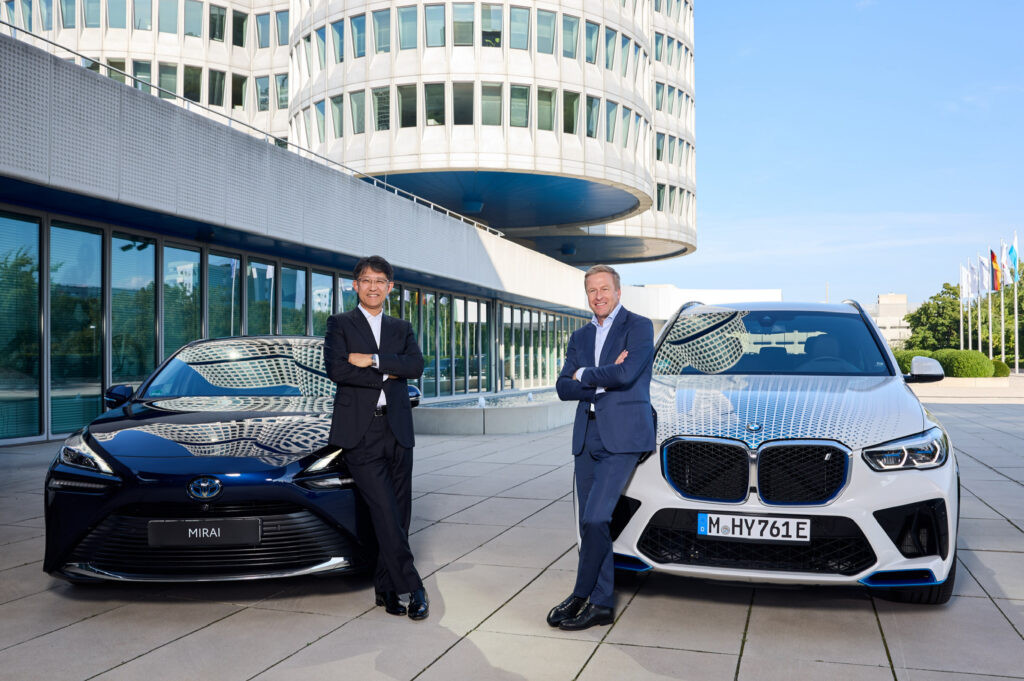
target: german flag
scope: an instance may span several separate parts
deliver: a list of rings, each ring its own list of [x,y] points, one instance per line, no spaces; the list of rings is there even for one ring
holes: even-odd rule
[[[990,271],[992,283],[991,291],[1000,291],[1001,287],[1001,270],[999,265],[997,256],[994,250],[990,250],[991,263]]]

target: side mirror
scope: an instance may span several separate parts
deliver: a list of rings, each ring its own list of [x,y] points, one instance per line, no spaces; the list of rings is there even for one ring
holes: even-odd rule
[[[906,383],[921,383],[938,381],[944,379],[944,372],[940,363],[936,359],[920,356],[914,356],[911,361],[910,373],[904,376]]]
[[[408,385],[408,394],[410,401],[411,407],[415,408],[420,404],[420,400],[422,395],[420,389],[412,385]]]
[[[131,397],[134,391],[130,385],[124,384],[109,386],[104,395],[104,404],[109,410],[120,406],[127,402]]]

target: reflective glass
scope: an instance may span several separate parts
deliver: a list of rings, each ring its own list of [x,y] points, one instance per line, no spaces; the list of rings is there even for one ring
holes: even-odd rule
[[[501,363],[501,386],[503,390],[515,388],[515,341],[512,323],[512,309],[507,306],[502,306],[502,327],[501,346],[502,350]]]
[[[243,109],[246,102],[246,94],[248,78],[246,75],[236,74],[232,74],[232,99],[231,103],[233,109]]]
[[[113,384],[125,383],[138,384],[151,373],[155,366],[155,266],[156,240],[138,236],[114,233],[111,243],[111,319],[112,329],[111,344],[112,348],[111,361]]]
[[[515,7],[510,7],[510,38],[509,45],[511,49],[529,50],[530,46],[530,12],[529,8]]]
[[[467,332],[466,301],[460,298],[454,298],[452,314],[453,322],[453,340],[454,352],[453,356],[454,374],[454,393],[466,392],[467,384],[467,357],[466,336]]]
[[[390,129],[390,87],[374,88],[372,94],[374,111],[375,131],[385,131]]]
[[[326,27],[321,27],[316,29],[315,34],[316,38],[318,62],[321,71],[326,67]]]
[[[40,387],[40,357],[42,353],[40,329],[39,241],[40,237],[39,223],[37,219],[0,213],[0,364],[3,368],[0,375],[0,439],[37,435],[42,433]]]
[[[631,39],[624,35],[621,35],[621,48],[620,52],[621,56],[620,71],[620,75],[624,78],[627,74],[628,68]]]
[[[178,4],[178,0],[158,0],[158,31],[164,33],[177,34]],[[87,8],[91,2],[96,2],[96,0],[84,0]],[[96,19],[98,25],[98,11]]]
[[[614,68],[617,31],[606,27],[605,32],[605,68],[610,70]]]
[[[41,25],[42,31],[51,31],[53,26],[52,17],[53,0],[39,0],[38,4],[40,11]]]
[[[247,328],[246,333],[250,335],[265,334],[272,334],[276,332],[275,303],[275,265],[250,258],[248,263],[247,280]]]
[[[425,19],[426,47],[443,47],[445,44],[445,5],[428,5],[424,7]]]
[[[62,28],[74,28],[76,24],[76,5],[75,0],[60,0],[60,4],[62,23]],[[8,18],[10,23],[15,24],[14,9],[15,5],[14,0],[10,0],[7,4],[8,10]]]
[[[577,134],[577,127],[579,116],[579,105],[580,97],[579,93],[563,91],[563,132],[569,134]]]
[[[223,42],[224,38],[226,19],[226,8],[210,5],[209,10],[209,26],[210,40]]]
[[[482,125],[487,125],[500,126],[502,122],[502,85],[484,83],[481,87],[481,121]]]
[[[332,30],[332,40],[334,63],[340,63],[344,61],[344,19],[331,24]]]
[[[163,325],[163,359],[185,344],[202,337],[201,310],[200,254],[198,251],[165,246],[163,253],[163,313],[160,318]]]
[[[232,10],[233,27],[232,32],[232,45],[240,47],[244,47],[246,42],[248,14],[236,10]]]
[[[599,35],[599,25],[588,21],[585,26],[586,32],[585,38],[586,48],[586,59],[587,63],[596,64],[597,60],[597,55]]]
[[[399,113],[399,123],[400,127],[416,127],[417,123],[417,102],[416,91],[417,85],[401,85],[396,88],[397,92]]]
[[[283,266],[281,270],[281,289],[282,293],[281,314],[282,334],[306,335],[306,313],[307,309],[306,296],[306,270]]]
[[[343,137],[344,123],[344,95],[338,95],[330,98],[331,104],[331,115],[334,137],[339,138]]]
[[[318,134],[318,141],[322,143],[326,141],[326,122],[325,118],[326,114],[325,109],[325,100],[321,100],[314,103],[314,108]]]
[[[579,18],[567,15],[563,15],[563,29],[562,33],[563,47],[563,57],[569,59],[576,59],[578,40]]]
[[[663,53],[664,35],[660,33],[655,33],[655,61],[663,61]]]
[[[455,46],[472,46],[474,33],[474,19],[475,5],[471,3],[453,3],[453,37]]]
[[[588,96],[587,99],[586,125],[586,131],[587,137],[596,138],[598,133],[598,125],[600,109],[600,98]]]
[[[622,145],[624,148],[628,146],[629,136],[629,128],[632,112],[630,108],[623,106],[622,109],[622,127],[620,135],[621,135]]]
[[[351,25],[353,50],[354,58],[365,57],[366,41],[366,36],[365,15],[361,15],[353,16],[350,21]]]
[[[481,4],[481,32],[482,46],[487,47],[501,47],[502,27],[502,18],[503,6],[495,4]]]
[[[555,40],[555,35],[556,13],[543,10],[537,10],[537,52],[545,54],[554,54]]]
[[[137,30],[152,30],[152,0],[133,0],[133,27]]]
[[[676,40],[673,37],[669,36],[666,42],[666,61],[669,66],[672,66],[674,61]]]
[[[452,393],[452,380],[453,376],[452,357],[452,340],[451,335],[452,311],[451,298],[445,294],[439,294],[437,301],[438,374],[439,380],[439,394],[448,395]]]
[[[510,126],[515,127],[529,127],[529,104],[530,86],[522,86],[512,85],[510,88]]]
[[[158,66],[158,85],[160,89],[159,96],[165,99],[174,99],[177,92],[177,64],[160,63]]]
[[[494,387],[491,385],[490,354],[489,350],[490,346],[489,303],[485,301],[481,301],[479,305],[479,340],[478,351],[480,355],[480,378],[479,389],[482,391],[489,391]]]
[[[553,131],[554,127],[554,121],[555,99],[556,90],[547,88],[542,88],[538,87],[537,94],[537,125],[539,130]]]
[[[208,333],[211,338],[242,335],[241,322],[242,297],[241,264],[239,258],[211,253],[208,257]]]
[[[287,110],[289,97],[288,94],[288,74],[275,74],[275,81],[277,96],[277,108],[281,110]]]
[[[135,60],[133,64],[134,87],[147,93],[151,91],[150,85],[151,81],[151,63],[147,61],[141,61]]]
[[[88,28],[95,28],[100,26],[101,3],[100,0],[83,0],[83,5],[84,25]],[[31,18],[31,0],[23,0],[22,4],[23,16]],[[31,30],[31,26],[26,26],[27,30]],[[172,2],[176,4],[176,0],[168,0]],[[163,9],[161,4],[161,11]]]
[[[417,45],[417,6],[398,7],[399,46],[401,50],[416,49]]]
[[[422,385],[421,389],[425,397],[431,397],[437,395],[436,315],[436,295],[432,292],[423,292],[421,299],[419,344],[424,358],[424,371],[422,377]]]
[[[473,111],[474,103],[474,83],[459,83],[453,83],[453,123],[456,125],[472,125],[474,122],[474,115]]]
[[[403,288],[403,318],[409,321],[416,336],[418,345],[422,348],[422,335],[420,325],[420,315],[422,303],[421,294],[419,290],[415,289]],[[413,379],[408,379],[408,384],[420,387],[421,383],[420,377]]]
[[[656,138],[656,160],[659,161],[663,160],[664,155],[664,151],[665,139],[666,135],[663,133],[657,133]]]
[[[270,44],[270,13],[259,14],[255,16],[256,22],[257,44],[257,48],[269,48]]]
[[[203,4],[200,0],[185,0],[184,11],[184,32],[185,36],[202,37],[202,26]]]
[[[425,84],[424,87],[426,122],[427,126],[441,125],[445,125],[445,92],[443,83],[436,83],[434,84]]]
[[[275,15],[276,19],[278,42],[276,43],[280,46],[284,46],[288,45],[289,39],[289,13],[288,9],[283,11],[277,11]]]
[[[255,78],[257,106],[257,111],[269,111],[270,93],[269,76],[261,76]]]
[[[352,115],[352,129],[354,134],[359,134],[365,131],[365,90],[359,90],[350,93],[349,97]]]
[[[390,9],[373,12],[372,16],[374,27],[375,53],[386,53],[390,52]]]
[[[333,278],[331,274],[313,271],[311,277],[311,288],[312,336],[323,336],[326,332],[328,317],[332,314],[333,298]]]

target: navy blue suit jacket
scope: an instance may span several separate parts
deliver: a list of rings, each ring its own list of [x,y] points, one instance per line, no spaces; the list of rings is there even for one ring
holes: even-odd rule
[[[652,450],[655,445],[654,423],[650,399],[650,388],[654,350],[652,321],[622,308],[617,315],[605,341],[598,366],[594,366],[596,327],[591,322],[571,334],[564,364],[556,384],[560,400],[579,400],[574,424],[572,448],[575,455],[582,452],[591,402],[595,405],[597,430],[606,449],[614,453],[644,453]],[[623,349],[629,352],[623,364],[613,364]],[[591,367],[584,370],[580,380],[576,381],[573,376],[579,367]],[[605,387],[605,393],[597,394],[596,387]]]

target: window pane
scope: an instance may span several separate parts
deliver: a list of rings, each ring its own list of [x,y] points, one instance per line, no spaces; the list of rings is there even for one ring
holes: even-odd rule
[[[321,27],[315,30],[318,61],[320,70],[324,69],[326,65],[326,27]]]
[[[426,123],[429,126],[445,124],[445,92],[443,83],[436,84],[424,84]]]
[[[75,28],[76,13],[75,0],[60,0],[60,4],[62,23],[62,28]],[[9,0],[6,2],[8,9],[8,20],[11,24],[15,23],[14,10],[14,0]]]
[[[545,54],[554,54],[555,38],[555,30],[556,14],[549,11],[537,10],[537,52]]]
[[[482,125],[501,125],[502,121],[502,84],[482,84],[481,89],[481,111],[482,117],[481,121]]]
[[[666,47],[666,61],[669,66],[672,66],[674,61],[675,47],[675,39],[672,37],[668,37]]]
[[[211,106],[223,106],[223,101],[225,81],[225,73],[223,72],[211,69],[208,73],[208,104]]]
[[[453,6],[453,33],[455,46],[472,46],[474,33],[474,17],[475,5],[470,3],[455,3]]]
[[[282,328],[282,334],[306,335],[306,273],[304,269],[296,269],[285,266],[281,268],[282,308],[281,314]]]
[[[552,131],[554,127],[555,89],[538,88],[537,93],[537,121],[538,129]]]
[[[586,133],[588,137],[597,138],[597,129],[599,116],[600,98],[587,96],[587,108]]]
[[[614,142],[615,136],[616,123],[618,116],[618,106],[616,102],[606,101],[606,142]]]
[[[232,42],[234,46],[244,47],[246,39],[248,14],[240,12],[236,10],[232,10],[233,27],[232,34]]]
[[[108,59],[108,69],[107,74],[109,78],[121,83],[125,83],[126,78],[124,74],[126,72],[127,68],[125,60],[117,59]]]
[[[269,13],[256,15],[257,48],[269,48],[270,44],[270,17]]]
[[[275,319],[274,315],[275,299],[275,266],[271,263],[262,262],[258,260],[250,260],[247,275],[247,334],[275,334]]]
[[[375,131],[382,131],[390,129],[390,87],[374,88],[372,92],[374,111]]]
[[[203,3],[198,0],[185,0],[184,13],[184,34],[187,36],[202,37],[202,17]]]
[[[664,204],[665,184],[657,183],[656,200],[656,210],[660,211],[664,211]]]
[[[95,28],[100,26],[100,0],[84,0],[83,5],[83,10],[85,27],[90,28]],[[32,5],[31,0],[22,0],[22,15],[25,19],[27,24],[25,28],[31,32],[31,11]],[[176,4],[176,0],[168,0],[171,2]],[[161,4],[161,12],[164,7]]]
[[[445,5],[428,5],[424,7],[425,17],[426,47],[443,47],[445,44]]]
[[[338,95],[330,98],[331,104],[331,113],[334,135],[335,139],[343,137],[344,107],[344,95]]]
[[[658,82],[656,84],[656,110],[662,110],[663,107],[664,91],[665,88],[664,83]]]
[[[621,37],[621,52],[620,75],[624,77],[627,75],[631,40],[627,36],[623,35]]]
[[[314,108],[316,119],[318,135],[318,139],[321,143],[326,141],[325,118],[325,103],[324,99],[314,103]]]
[[[162,317],[164,350],[163,359],[170,355],[183,345],[202,337],[201,318],[200,252],[166,246],[164,250],[163,271],[163,283],[164,307]]]
[[[42,30],[47,31],[51,31],[53,26],[52,19],[52,14],[53,0],[39,0],[39,4]],[[123,0],[122,0],[122,15],[123,13]],[[124,28],[123,24],[120,28]],[[108,15],[110,10],[108,8]]]
[[[364,132],[365,128],[365,90],[361,90],[350,93],[349,97],[352,111],[352,128],[354,134],[359,134]]]
[[[659,33],[655,33],[655,61],[662,61],[663,57],[663,48],[664,38],[663,34]]]
[[[184,66],[183,89],[183,96],[191,101],[199,102],[201,97],[201,91],[202,67]]]
[[[605,65],[606,69],[613,69],[615,61],[615,52],[617,31],[606,27],[605,32]]]
[[[178,3],[177,0],[159,0],[159,5],[158,28],[159,32],[177,34]],[[87,9],[90,3],[96,0],[85,0]],[[98,13],[97,15],[97,25],[98,23]]]
[[[665,141],[665,137],[666,137],[664,133],[657,133],[656,138],[656,161],[662,161],[663,157]]]
[[[473,125],[474,121],[473,109],[474,103],[474,83],[453,83],[453,123],[456,125]]]
[[[350,23],[351,23],[353,50],[354,56],[357,58],[365,56],[366,39],[365,28],[365,15],[359,15],[351,18]]]
[[[242,297],[241,264],[239,258],[218,255],[211,253],[208,258],[208,325],[209,337],[214,338],[241,335],[241,303]]]
[[[373,12],[374,35],[375,41],[375,53],[386,53],[390,52],[390,9]]]
[[[332,314],[333,296],[333,278],[331,274],[323,273],[314,271],[311,276],[312,326],[312,336],[325,336],[327,325],[327,319]]]
[[[55,433],[75,431],[101,413],[102,341],[103,316],[102,305],[102,233],[98,230],[53,224],[50,231],[50,334],[51,430]]]
[[[528,8],[510,7],[510,48],[514,49],[527,50],[530,48],[530,11]]]
[[[577,125],[579,117],[579,102],[580,94],[571,92],[563,91],[563,132],[570,134],[577,134]]]
[[[453,322],[453,337],[454,353],[453,357],[454,373],[454,392],[466,392],[466,348],[465,344],[466,324],[465,300],[460,298],[453,298],[454,305],[452,310]]]
[[[311,116],[310,109],[308,108],[303,110],[301,115],[305,130],[305,138],[307,146],[311,147],[313,143],[311,125]]]
[[[232,74],[232,109],[244,109],[246,97],[247,76],[236,74]]]
[[[340,63],[344,61],[344,20],[332,23],[332,38],[334,61],[336,63]]]
[[[415,127],[417,123],[416,85],[402,85],[397,87],[397,91],[400,121],[399,120],[400,127]]]
[[[111,242],[111,300],[112,352],[111,356],[112,380],[114,384],[125,383],[138,384],[155,369],[155,240],[139,236],[121,235],[114,233]]]
[[[152,0],[133,0],[133,11],[134,23],[133,25],[136,30],[152,30]]]
[[[226,8],[210,5],[209,12],[209,24],[210,40],[223,42],[224,38],[226,17]]]
[[[170,64],[160,63],[158,66],[158,85],[160,88],[159,97],[172,100],[177,93],[177,64]]]
[[[599,25],[591,22],[586,22],[586,62],[594,64],[597,62],[597,56],[599,29]]]
[[[529,127],[529,101],[530,87],[512,85],[510,88],[510,125],[514,127]]]
[[[277,108],[281,110],[288,110],[288,74],[275,74],[275,80],[277,95]]]
[[[444,395],[452,394],[452,376],[451,321],[451,300],[449,296],[442,294],[437,298],[437,309],[438,313],[437,324],[437,329],[439,365],[439,394]]]
[[[489,308],[489,303],[480,300],[479,309],[479,343],[478,348],[480,355],[480,383],[479,390],[484,391],[488,391],[492,389],[490,378],[491,374],[490,365],[490,341]]]
[[[40,230],[38,220],[0,213],[0,363],[3,367],[0,377],[0,439],[36,435],[42,433],[40,394],[40,366],[41,342],[40,329],[39,242]]]
[[[667,160],[670,165],[674,162],[675,149],[676,145],[676,139],[673,135],[668,137],[667,156]]]
[[[563,15],[563,57],[570,59],[576,59],[578,39],[579,18],[573,16]]]
[[[620,133],[623,147],[628,147],[629,132],[629,128],[632,111],[629,107],[622,106],[622,128]]]
[[[255,82],[257,102],[257,111],[269,111],[270,91],[269,76],[255,77]]]
[[[416,6],[409,6],[397,8],[398,16],[398,20],[400,44],[400,50],[413,49],[417,48],[417,10]]]
[[[107,0],[107,15],[109,28],[127,28],[127,4],[128,0]]]
[[[484,4],[481,7],[481,33],[482,45],[485,47],[501,47],[502,19],[502,5]]]
[[[437,395],[437,385],[436,378],[437,374],[436,359],[436,295],[432,292],[423,292],[422,297],[420,334],[419,335],[419,343],[424,359],[424,371],[422,377],[422,388],[423,395],[429,397]]]
[[[287,10],[276,12],[276,18],[278,42],[278,46],[286,46],[289,42],[289,11]]]
[[[353,288],[353,284],[352,280],[344,277],[339,277],[338,281],[339,295],[339,312],[344,311],[349,311],[355,309],[358,304],[358,297]]]
[[[151,84],[151,63],[147,61],[133,61],[133,75],[135,78],[134,87],[148,93],[151,91],[149,84]]]

